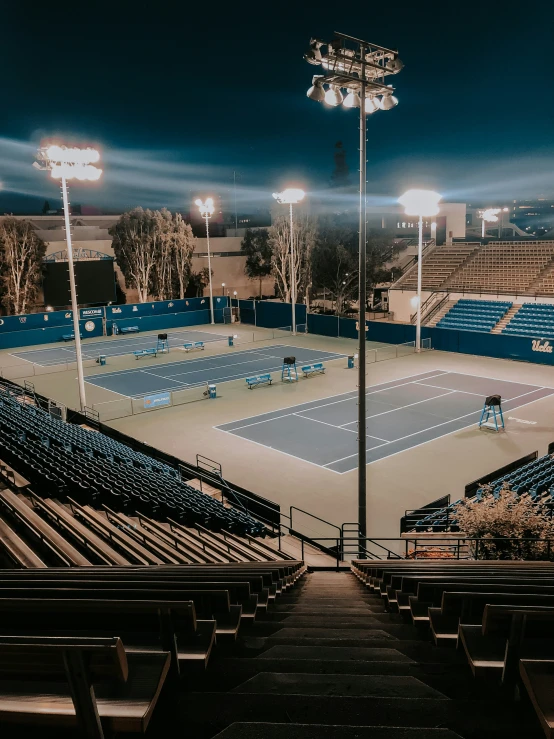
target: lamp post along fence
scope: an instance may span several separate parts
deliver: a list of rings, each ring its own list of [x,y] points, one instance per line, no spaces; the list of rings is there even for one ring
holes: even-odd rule
[[[385,84],[385,77],[399,73],[403,67],[397,51],[336,32],[332,41],[326,42],[312,37],[309,50],[304,58],[309,63],[323,68],[324,74],[314,75],[307,96],[311,99],[335,107],[341,104],[348,108],[359,108],[360,175],[359,192],[359,265],[358,288],[359,317],[358,396],[358,524],[360,539],[360,557],[364,556],[365,550],[361,543],[367,533],[366,424],[366,340],[365,329],[366,307],[366,264],[367,220],[366,216],[367,170],[367,115],[394,108],[398,103],[393,86]],[[342,89],[346,89],[346,96],[343,96]]]
[[[207,252],[209,281],[209,291],[210,311],[211,325],[215,324],[213,298],[212,276],[210,247],[209,228],[209,220],[215,211],[213,198],[208,198],[203,202],[199,197],[194,204],[198,206],[202,218],[204,218],[206,227]]]
[[[289,210],[290,232],[289,260],[289,264],[291,291],[291,326],[292,334],[296,336],[296,288],[297,280],[294,241],[293,205],[302,201],[305,196],[305,192],[297,188],[288,188],[283,191],[278,193],[273,193],[273,197],[281,204],[289,204]]]
[[[38,152],[33,166],[38,169],[49,171],[53,179],[60,179],[61,183],[66,241],[72,315],[74,334],[80,410],[84,412],[86,405],[86,397],[81,343],[78,301],[74,270],[68,190],[67,180],[74,179],[82,181],[97,181],[100,177],[103,171],[94,165],[99,161],[100,157],[98,150],[90,148],[69,147],[52,144],[41,147]]]

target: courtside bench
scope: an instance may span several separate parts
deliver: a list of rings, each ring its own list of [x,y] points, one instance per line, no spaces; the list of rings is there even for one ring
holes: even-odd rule
[[[133,352],[134,355],[137,360],[140,358],[144,357],[151,356],[157,357],[157,349],[155,348],[148,348],[150,349],[146,349],[138,350]]]
[[[62,335],[62,340],[67,342],[72,340],[75,338],[75,334],[74,332],[70,332],[70,333]],[[83,336],[81,333],[80,336],[81,340],[83,337]]]
[[[189,342],[184,344],[184,350],[188,352],[189,351],[197,349],[198,350],[204,350],[205,346],[203,341],[198,341],[196,342]]]
[[[303,372],[305,379],[312,375],[320,373],[323,374],[325,373],[325,368],[322,362],[318,363],[315,363],[311,365],[306,365],[301,367],[301,371]]]
[[[246,382],[249,390],[256,386],[265,384],[270,385],[272,384],[272,378],[269,373],[265,373],[260,375],[248,377],[246,378]]]

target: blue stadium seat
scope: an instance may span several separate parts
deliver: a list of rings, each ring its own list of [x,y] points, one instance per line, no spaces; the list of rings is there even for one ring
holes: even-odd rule
[[[507,301],[492,301],[480,300],[460,299],[441,319],[437,324],[437,327],[451,329],[486,332],[490,332],[492,329],[511,307],[512,303]]]

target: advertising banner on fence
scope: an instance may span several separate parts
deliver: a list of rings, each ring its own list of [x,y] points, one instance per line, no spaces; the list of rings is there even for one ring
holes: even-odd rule
[[[171,398],[169,392],[165,392],[146,396],[143,399],[144,409],[150,409],[167,406],[171,405]]]

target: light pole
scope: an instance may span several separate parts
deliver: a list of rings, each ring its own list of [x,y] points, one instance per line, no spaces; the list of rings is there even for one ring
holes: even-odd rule
[[[398,202],[404,206],[406,215],[419,216],[418,243],[418,262],[417,285],[417,311],[416,334],[415,348],[416,352],[421,352],[421,301],[422,279],[422,255],[423,233],[423,216],[427,217],[436,216],[439,212],[439,202],[442,196],[434,191],[415,189],[407,191],[404,195],[399,198]]]
[[[486,223],[499,223],[498,232],[498,236],[500,240],[503,224],[503,212],[508,212],[509,208],[505,207],[503,208],[491,208],[480,211],[480,216],[482,220],[482,238],[484,238],[486,234]],[[498,214],[501,214],[499,219]]]
[[[334,107],[342,103],[348,108],[359,107],[360,176],[359,189],[359,286],[358,290],[359,318],[358,408],[358,523],[360,535],[360,557],[364,556],[363,542],[367,533],[366,484],[366,350],[365,346],[366,284],[366,166],[366,115],[379,110],[390,110],[398,104],[393,87],[385,84],[384,77],[398,73],[403,67],[397,52],[344,34],[337,33],[330,43],[311,38],[309,51],[304,57],[310,64],[322,66],[325,71],[324,75],[314,75],[307,96],[311,99]],[[345,98],[341,91],[341,87],[348,91]],[[330,87],[325,91],[324,84]]]
[[[297,204],[303,200],[305,196],[305,191],[295,188],[289,188],[279,193],[273,193],[273,197],[280,203],[289,205],[290,225],[290,268],[291,290],[292,326],[292,335],[296,335],[296,284],[297,280],[294,247],[293,212],[293,205]]]
[[[238,292],[235,290],[233,293],[234,296],[236,300],[237,306],[236,306],[238,310],[239,305],[238,298]]]
[[[66,239],[66,246],[69,276],[76,359],[78,378],[80,409],[84,412],[86,405],[86,399],[80,332],[79,316],[74,269],[69,205],[67,181],[72,179],[94,181],[99,180],[103,170],[93,165],[99,161],[100,156],[97,150],[90,148],[81,148],[52,145],[39,148],[34,166],[37,168],[50,171],[52,179],[61,179],[61,183]]]
[[[209,220],[214,212],[214,202],[212,198],[207,198],[206,200],[196,199],[195,203],[199,208],[201,216],[205,219],[206,229],[207,250],[208,260],[209,282],[210,309],[211,325],[215,324],[214,314],[212,281],[211,260],[209,234]]]
[[[222,289],[222,296],[226,295],[225,294],[225,283],[223,282],[221,283]]]

